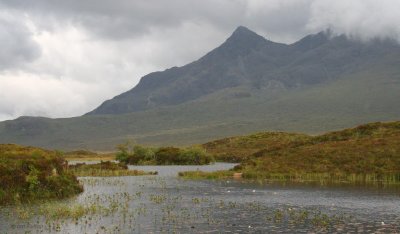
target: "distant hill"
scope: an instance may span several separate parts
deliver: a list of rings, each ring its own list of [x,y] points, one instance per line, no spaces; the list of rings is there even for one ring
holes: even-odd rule
[[[0,122],[0,143],[15,143],[39,146],[48,148],[109,150],[126,139],[133,139],[142,144],[165,145],[184,145],[201,143],[216,139],[234,135],[271,130],[309,133],[314,134],[349,127],[367,122],[400,120],[400,46],[391,40],[375,40],[368,42],[361,42],[349,39],[344,36],[333,36],[326,32],[310,35],[293,44],[288,45],[269,41],[244,27],[239,27],[224,43],[198,60],[181,67],[176,67],[144,76],[136,87],[102,104],[96,109],[81,117],[53,119],[36,117],[22,117],[15,120]]]

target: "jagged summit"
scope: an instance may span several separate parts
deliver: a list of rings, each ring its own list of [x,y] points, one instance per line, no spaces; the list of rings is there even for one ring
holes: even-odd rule
[[[321,33],[307,36],[295,43],[288,45],[269,41],[245,27],[239,27],[222,44],[199,59],[186,65],[148,74],[142,78],[138,85],[124,93],[106,101],[100,106],[83,117],[56,119],[25,117],[10,121],[0,122],[0,143],[15,143],[63,149],[87,148],[109,150],[126,139],[133,139],[141,144],[174,145],[195,144],[231,135],[239,135],[262,130],[273,130],[316,133],[351,126],[357,123],[398,119],[400,115],[400,66],[400,45],[386,40],[372,40],[367,43],[339,35],[331,36]]]
[[[234,31],[222,44],[198,60],[182,67],[177,67],[160,72],[151,73],[143,77],[137,86],[132,89],[105,102],[100,106],[87,114],[119,114],[137,112],[168,106],[172,106],[195,100],[223,90],[234,88],[257,89],[275,89],[284,90],[318,84],[333,80],[343,75],[347,72],[359,69],[358,67],[371,59],[368,57],[380,55],[387,51],[396,51],[397,49],[383,47],[373,43],[368,45],[358,42],[351,41],[341,36],[333,37],[326,31],[304,37],[299,41],[289,45],[272,42],[243,26],[239,26]]]
[[[252,38],[261,40],[265,41],[265,38],[264,38],[256,33],[247,28],[243,26],[240,26],[236,28],[232,34],[228,39],[250,39]]]
[[[247,32],[251,33],[255,33],[246,27],[241,25],[239,26],[234,30],[233,34],[238,33],[249,33]]]
[[[252,49],[256,49],[265,45],[268,41],[263,37],[243,26],[239,26],[225,42],[225,43],[221,45],[221,48],[228,49],[232,51],[235,50],[237,53],[232,54],[233,56],[239,54],[245,53]]]

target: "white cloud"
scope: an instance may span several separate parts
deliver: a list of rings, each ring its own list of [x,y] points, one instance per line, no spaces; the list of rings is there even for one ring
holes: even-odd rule
[[[25,65],[23,71],[4,71],[0,73],[0,120],[15,118],[22,115],[28,115],[54,117],[65,117],[81,115],[100,105],[103,101],[129,89],[136,85],[140,77],[153,71],[187,63],[197,58],[199,54],[204,54],[216,44],[221,43],[225,35],[207,25],[186,23],[177,28],[167,28],[163,30],[151,30],[148,34],[130,39],[114,41],[93,37],[86,29],[71,25],[67,25],[62,28],[55,28],[51,31],[41,31],[31,25],[32,40],[42,48],[42,54],[37,60]],[[188,31],[199,32],[187,36],[183,37]],[[206,29],[209,33],[201,35]]]
[[[18,72],[14,74],[5,73],[0,76],[0,108],[3,118],[12,117],[23,115],[44,116],[42,115],[48,116],[49,114],[57,116],[71,116],[71,112],[82,111],[82,106],[84,106],[85,98],[78,92],[85,89],[84,84],[71,80],[57,80],[52,77],[40,76]]]
[[[396,0],[337,0],[333,1],[327,0],[319,0],[312,3],[311,8],[311,16],[307,26],[307,28],[313,31],[329,28],[336,34],[345,34],[351,37],[364,40],[369,40],[375,38],[390,38],[400,41],[400,1]]]

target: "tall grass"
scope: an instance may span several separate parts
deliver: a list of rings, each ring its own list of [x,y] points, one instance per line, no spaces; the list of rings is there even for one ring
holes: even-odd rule
[[[108,161],[104,161],[106,162],[101,161],[100,163],[94,164],[89,164],[81,163],[74,165],[69,166],[68,171],[79,177],[89,177],[87,176],[96,177],[101,177],[124,176],[132,176],[149,175],[153,175],[158,173],[156,172],[146,172],[138,170],[129,170],[126,164],[122,163],[115,163]]]
[[[400,185],[400,174],[377,175],[379,174],[341,174],[319,173],[296,173],[292,174],[276,173],[261,173],[257,171],[243,171],[243,178],[248,179],[256,180],[277,181],[283,181],[306,183],[315,183],[323,185],[326,184],[343,184],[366,185]]]
[[[134,176],[151,175],[155,175],[158,173],[156,172],[146,172],[138,170],[130,170],[124,169],[114,170],[98,169],[94,169],[90,168],[88,169],[77,169],[71,170],[76,176],[81,177],[105,177],[126,176]]]

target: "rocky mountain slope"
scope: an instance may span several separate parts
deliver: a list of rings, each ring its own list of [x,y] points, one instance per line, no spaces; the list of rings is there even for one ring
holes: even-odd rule
[[[110,100],[106,101],[96,109],[81,117],[56,119],[23,117],[10,121],[0,122],[0,143],[16,143],[50,148],[71,149],[79,148],[109,150],[126,139],[134,139],[139,143],[161,145],[173,144],[178,145],[202,143],[213,139],[259,131],[276,130],[309,133],[317,133],[349,127],[368,122],[396,120],[400,119],[400,45],[390,40],[375,40],[367,42],[361,42],[341,36],[333,36],[328,33],[321,33],[307,36],[299,41],[289,45],[271,42],[244,27],[239,27],[224,43],[198,60],[181,67],[176,67],[144,76],[136,87]]]

